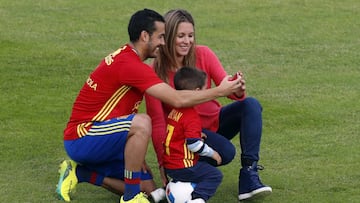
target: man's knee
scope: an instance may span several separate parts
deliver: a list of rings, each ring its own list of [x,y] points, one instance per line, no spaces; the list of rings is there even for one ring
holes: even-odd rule
[[[138,132],[139,133],[150,136],[151,134],[151,129],[152,131],[151,124],[151,118],[146,114],[136,114],[132,120],[131,131],[134,131],[134,133]]]

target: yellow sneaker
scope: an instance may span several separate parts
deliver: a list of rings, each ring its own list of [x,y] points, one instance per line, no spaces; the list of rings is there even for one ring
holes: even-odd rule
[[[59,171],[58,171],[60,175],[56,190],[57,194],[58,194],[59,198],[67,202],[68,202],[72,199],[70,199],[70,195],[74,190],[78,182],[78,180],[76,176],[76,169],[77,165],[75,161],[69,160],[65,160],[60,164],[59,168]]]
[[[125,201],[123,200],[123,196],[121,197],[120,202],[121,203],[150,203],[148,199],[147,200],[147,196],[143,193],[141,192],[134,197],[134,198],[127,201]]]

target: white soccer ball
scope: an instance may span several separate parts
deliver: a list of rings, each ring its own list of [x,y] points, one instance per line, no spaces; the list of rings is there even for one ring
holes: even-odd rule
[[[193,191],[196,185],[195,183],[187,182],[179,182],[181,181],[173,182],[171,181],[167,184],[166,189],[166,197],[168,202],[171,203],[184,203],[189,200],[191,199],[191,194]]]

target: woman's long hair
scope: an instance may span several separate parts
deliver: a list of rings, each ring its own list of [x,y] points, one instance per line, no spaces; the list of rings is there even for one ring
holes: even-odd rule
[[[185,10],[181,9],[177,9],[175,10],[171,10],[167,12],[164,16],[165,20],[165,45],[160,47],[159,54],[154,61],[154,69],[158,76],[164,81],[168,84],[168,80],[167,76],[168,72],[172,69],[177,68],[176,57],[175,42],[177,34],[177,30],[180,23],[187,22],[192,24],[195,31],[195,24],[193,18],[190,13]],[[196,60],[195,51],[195,34],[194,36],[194,42],[190,49],[189,53],[184,57],[183,66],[195,67]]]

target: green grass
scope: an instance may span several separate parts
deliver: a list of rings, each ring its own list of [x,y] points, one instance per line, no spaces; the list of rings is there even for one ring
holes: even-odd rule
[[[359,147],[360,95],[359,81],[360,77],[360,2],[356,0],[337,1],[333,0],[281,0],[265,1],[261,0],[185,1],[150,0],[144,1],[100,1],[36,0],[32,1],[20,0],[16,1],[0,0],[0,79],[1,83],[0,146],[0,202],[59,202],[54,192],[58,177],[57,168],[60,161],[67,157],[62,144],[62,133],[70,114],[72,104],[87,76],[104,56],[128,41],[127,32],[127,22],[134,11],[147,7],[163,13],[172,8],[184,8],[190,11],[195,18],[198,43],[210,46],[218,55],[228,72],[232,73],[239,69],[245,73],[248,95],[257,97],[263,105],[264,124],[260,163],[267,168],[260,173],[263,182],[272,186],[273,194],[265,199],[261,199],[253,202],[358,202],[360,197]],[[239,153],[232,163],[221,168],[225,176],[217,194],[208,202],[237,202],[237,181],[239,165]],[[119,197],[103,189],[86,184],[79,184],[74,202],[116,202]],[[156,173],[156,161],[152,147],[149,146],[148,161]],[[239,145],[237,137],[232,143]],[[225,104],[230,100],[220,99]]]

